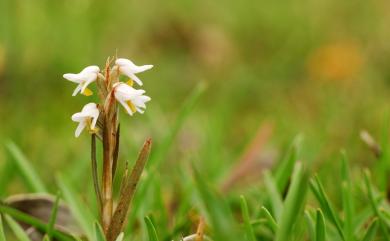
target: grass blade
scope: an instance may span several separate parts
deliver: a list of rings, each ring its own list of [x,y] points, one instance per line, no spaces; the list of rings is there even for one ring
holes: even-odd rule
[[[284,190],[288,182],[294,167],[298,154],[298,149],[300,144],[302,140],[302,135],[297,135],[294,139],[285,157],[282,161],[279,167],[276,172],[275,176],[276,184],[280,193],[282,193]]]
[[[248,207],[246,200],[244,196],[240,196],[241,208],[244,224],[246,232],[247,240],[250,241],[256,241],[255,233],[251,224]]]
[[[46,232],[47,228],[47,224],[40,220],[36,218],[4,204],[0,203],[0,213],[5,214],[19,221],[23,222],[32,226],[38,230],[42,232]],[[69,235],[66,234],[62,232],[55,230],[53,230],[53,237],[60,240],[65,241],[70,241],[72,240]]]
[[[315,231],[316,229],[316,241],[325,241],[326,239],[326,235],[325,222],[324,217],[320,209],[317,210],[316,219],[316,226]]]
[[[278,228],[278,226],[275,220],[272,216],[268,209],[267,210],[264,206],[262,207],[261,208],[261,212],[264,213],[268,225],[274,233],[276,233]]]
[[[48,223],[47,232],[48,237],[50,241],[53,236],[53,232],[56,221],[59,204],[60,198],[60,192],[58,192],[56,198],[55,202],[53,206],[49,221]]]
[[[17,237],[18,241],[31,241],[29,237],[28,237],[26,233],[22,228],[14,219],[7,215],[5,215],[5,219],[7,222],[9,226],[15,235]]]
[[[304,206],[304,200],[306,192],[307,186],[307,182],[308,176],[302,165],[299,161],[295,166],[292,178],[291,186],[290,186],[284,205],[283,211],[281,215],[281,219],[278,230],[276,234],[276,241],[283,241],[291,239],[291,232],[296,220],[299,216],[303,206]]]
[[[342,240],[346,240],[345,239],[342,226],[338,216],[336,214],[326,194],[318,177],[316,175],[315,179],[310,181],[310,186],[311,190],[315,196],[320,205],[321,209],[326,217],[329,219],[336,228]]]
[[[25,156],[16,144],[12,142],[6,142],[6,147],[11,155],[14,159],[20,172],[24,179],[28,187],[34,192],[47,192],[45,187],[43,183],[36,172],[35,171],[33,167]]]
[[[4,230],[2,219],[2,217],[0,214],[0,241],[6,241]]]
[[[386,240],[390,240],[390,236],[388,232],[388,228],[386,224],[385,218],[384,218],[382,213],[380,212],[376,202],[375,199],[374,194],[370,180],[370,174],[368,170],[365,170],[364,174],[364,179],[366,186],[370,203],[373,210],[373,211],[378,218],[379,224],[379,226]]]
[[[106,241],[106,239],[102,228],[98,222],[96,221],[95,220],[94,225],[95,241]]]
[[[344,222],[343,229],[346,241],[354,241],[353,230],[354,230],[353,223],[353,218],[352,220],[354,208],[352,195],[351,193],[352,185],[350,180],[350,176],[348,168],[348,164],[346,154],[343,150],[341,153],[341,161],[342,165],[341,169],[342,179],[342,199],[344,214],[345,212],[344,218]]]
[[[362,241],[373,241],[375,238],[376,232],[377,234],[378,224],[378,220],[376,217],[371,223],[368,228],[366,233],[363,238]]]
[[[314,241],[315,241],[316,234],[315,229],[315,227],[313,219],[310,214],[309,211],[306,210],[304,216],[307,224],[308,230],[309,240]]]
[[[157,241],[159,240],[157,234],[156,230],[152,221],[147,215],[144,219],[144,220],[146,224],[147,229],[149,238],[149,241]]]
[[[216,240],[238,240],[235,231],[235,227],[234,222],[233,215],[229,207],[222,198],[219,197],[206,183],[203,178],[197,170],[194,167],[194,173],[195,181],[199,194],[204,205],[207,211],[210,221],[215,232]],[[226,232],[227,229],[230,232]]]
[[[282,212],[283,207],[283,203],[282,198],[278,190],[278,188],[275,181],[271,175],[269,171],[265,171],[264,174],[264,181],[268,194],[270,198],[272,210],[276,220],[278,221],[280,220],[280,216]]]
[[[72,213],[84,232],[85,232],[87,236],[91,241],[93,236],[93,232],[91,222],[92,224],[94,219],[93,217],[86,207],[84,207],[80,204],[83,203],[77,198],[77,194],[76,193],[71,187],[71,186],[66,178],[62,176],[57,176],[57,182],[62,194],[70,209]]]

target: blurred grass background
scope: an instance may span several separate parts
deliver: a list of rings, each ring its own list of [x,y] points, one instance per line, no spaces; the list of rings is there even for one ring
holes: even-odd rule
[[[95,99],[79,96],[71,98],[74,85],[62,78],[62,73],[77,72],[92,63],[103,67],[107,57],[116,55],[132,59],[136,64],[154,64],[155,68],[139,76],[145,82],[143,87],[152,99],[145,114],[129,118],[122,111],[122,160],[134,160],[135,154],[145,138],[151,135],[157,148],[170,129],[185,99],[201,81],[208,87],[181,129],[160,172],[166,188],[174,189],[174,183],[180,182],[181,168],[172,168],[194,162],[212,181],[219,182],[239,157],[261,123],[268,121],[274,124],[274,133],[266,148],[282,152],[297,133],[303,133],[305,138],[301,155],[304,161],[313,164],[313,170],[329,176],[339,166],[335,157],[341,148],[346,148],[353,165],[370,167],[374,159],[359,140],[359,131],[366,128],[378,139],[387,119],[390,77],[388,65],[390,58],[389,3],[384,0],[371,1],[355,0],[337,1],[333,0],[233,1],[197,1],[183,0],[159,1],[147,0],[143,1],[39,0],[1,0],[0,8],[0,141],[10,139],[19,145],[47,184],[54,180],[54,172],[65,172],[90,178],[84,172],[89,173],[89,139],[86,134],[76,140],[73,134],[76,124],[70,120],[70,116],[81,109],[82,105]],[[0,194],[3,196],[25,190],[16,173],[8,172],[10,182]],[[0,166],[4,166],[9,155],[1,148],[0,155]],[[74,163],[85,162],[84,168],[72,168]],[[323,181],[333,183],[334,178]]]

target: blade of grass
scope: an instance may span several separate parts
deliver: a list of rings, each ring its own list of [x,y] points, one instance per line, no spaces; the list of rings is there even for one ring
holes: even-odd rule
[[[175,139],[179,131],[188,117],[206,88],[205,82],[200,82],[185,101],[182,106],[177,118],[172,126],[171,126],[167,136],[163,140],[160,145],[157,149],[154,154],[152,154],[150,159],[150,163],[156,166],[158,166],[163,159],[165,158],[169,151],[171,146]]]
[[[324,241],[326,240],[326,236],[325,221],[324,217],[320,209],[317,210],[316,219],[316,241]]]
[[[248,241],[256,241],[256,237],[252,226],[249,214],[248,206],[246,200],[244,196],[240,196],[241,208],[242,215],[246,232],[246,236]]]
[[[94,225],[94,229],[95,239],[97,241],[106,241],[105,235],[102,228],[98,222],[96,221],[95,220],[93,227]]]
[[[326,217],[329,219],[336,228],[342,240],[346,240],[345,239],[342,226],[341,227],[341,222],[335,212],[326,194],[318,177],[316,175],[314,179],[310,181],[310,187],[312,192],[315,196],[320,205],[321,209]]]
[[[11,155],[14,159],[20,172],[23,177],[25,182],[32,192],[47,192],[47,190],[38,175],[35,171],[33,167],[25,156],[16,144],[10,141],[6,143],[6,147]]]
[[[57,183],[65,200],[69,206],[70,209],[72,213],[84,232],[85,232],[87,236],[91,241],[93,236],[93,232],[91,224],[94,220],[93,216],[89,213],[87,208],[82,206],[81,204],[82,202],[77,198],[77,194],[76,193],[69,184],[67,179],[64,177],[58,174],[57,179]]]
[[[315,226],[314,223],[313,219],[310,214],[309,211],[306,210],[304,216],[307,224],[309,237],[309,240],[314,241],[315,241],[316,234],[314,226]]]
[[[366,186],[370,203],[373,210],[373,211],[378,218],[379,220],[379,226],[386,240],[390,240],[390,236],[388,232],[388,227],[386,226],[386,222],[384,219],[383,215],[379,210],[377,203],[375,200],[374,193],[372,187],[372,185],[370,179],[370,174],[368,170],[365,170],[364,175],[364,179]]]
[[[53,236],[54,227],[56,222],[58,209],[59,205],[60,197],[60,192],[58,192],[56,196],[56,199],[54,204],[52,210],[49,221],[47,227],[47,232],[46,232],[48,236],[49,240],[51,240]]]
[[[366,233],[363,238],[362,241],[373,241],[375,238],[376,232],[377,234],[378,224],[378,220],[376,217],[371,223],[368,228]]]
[[[299,146],[303,138],[302,135],[297,135],[294,139],[288,151],[286,156],[285,156],[276,172],[275,176],[276,184],[280,193],[282,193],[284,190],[288,182],[294,167],[295,163],[297,159]]]
[[[278,228],[278,226],[275,220],[272,216],[268,209],[267,208],[263,206],[262,208],[261,206],[261,212],[264,213],[265,217],[267,222],[266,222],[273,232],[276,233]]]
[[[307,182],[308,176],[306,170],[305,171],[301,162],[297,162],[293,172],[291,185],[288,192],[284,205],[283,211],[281,215],[281,219],[278,230],[276,234],[276,241],[283,241],[288,240],[291,236],[291,232],[295,222],[297,220],[304,205],[304,201],[307,188]]]
[[[342,200],[344,213],[345,213],[343,229],[345,236],[345,240],[348,241],[354,241],[353,230],[354,230],[353,223],[353,218],[354,207],[353,200],[351,192],[352,186],[348,167],[348,163],[345,151],[341,151],[341,161],[342,165],[341,169],[342,183]]]
[[[280,216],[282,212],[283,207],[283,203],[282,198],[278,190],[278,188],[275,181],[271,175],[270,171],[265,171],[264,174],[264,181],[270,200],[271,207],[276,220],[278,221],[280,220]]]
[[[11,217],[17,220],[25,223],[30,225],[34,227],[38,230],[42,232],[46,232],[47,228],[46,224],[40,220],[34,217],[6,205],[2,203],[0,203],[0,213],[9,215]],[[60,240],[65,241],[71,241],[72,239],[70,236],[64,233],[57,230],[53,230],[53,237]]]
[[[152,221],[147,215],[144,219],[144,220],[146,224],[147,229],[149,238],[149,241],[157,241],[159,240],[157,234],[156,230]]]
[[[7,215],[5,215],[5,219],[7,222],[9,226],[15,235],[17,237],[18,241],[31,241],[29,237],[28,237],[26,233],[22,228],[14,219]]]
[[[6,241],[6,237],[5,236],[3,224],[2,220],[2,216],[0,214],[0,241]]]
[[[230,209],[222,198],[219,197],[206,183],[203,178],[197,170],[194,167],[193,169],[195,181],[196,186],[201,199],[205,207],[215,233],[216,240],[238,240],[235,232],[235,228],[233,216]],[[229,230],[229,232],[226,231]]]

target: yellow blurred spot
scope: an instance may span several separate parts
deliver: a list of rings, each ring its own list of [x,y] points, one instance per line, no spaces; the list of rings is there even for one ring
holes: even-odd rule
[[[131,101],[126,101],[127,104],[134,114],[135,111],[136,113],[136,109],[134,105]]]
[[[346,81],[350,80],[358,74],[362,66],[363,62],[363,55],[360,47],[356,42],[352,41],[340,41],[325,45],[319,48],[312,53],[308,60],[308,72],[311,78],[313,79]]]
[[[134,82],[132,79],[130,79],[126,82],[129,86],[133,86]]]
[[[85,90],[81,93],[86,96],[90,96],[94,93],[88,88],[85,88]]]

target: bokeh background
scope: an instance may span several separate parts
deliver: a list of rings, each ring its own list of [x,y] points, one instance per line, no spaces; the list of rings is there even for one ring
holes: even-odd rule
[[[337,157],[340,149],[345,147],[355,167],[371,166],[374,159],[359,138],[359,131],[366,128],[375,138],[379,138],[387,119],[390,84],[390,32],[388,25],[390,18],[388,1],[336,0],[229,1],[181,0],[159,1],[155,0],[134,1],[50,0],[0,0],[0,143],[12,140],[22,149],[42,178],[48,183],[54,180],[56,173],[63,172],[84,178],[80,183],[89,182],[89,139],[86,133],[76,140],[73,133],[76,126],[69,117],[94,97],[70,96],[75,85],[61,78],[63,73],[78,72],[87,65],[95,64],[103,67],[107,57],[116,55],[132,59],[136,64],[155,64],[153,70],[138,75],[144,82],[144,88],[152,99],[145,114],[128,117],[121,109],[122,137],[122,160],[133,160],[145,137],[152,136],[156,150],[169,132],[187,98],[200,84],[206,88],[188,115],[164,158],[160,173],[167,189],[172,188],[180,179],[174,176],[183,169],[174,167],[195,163],[211,182],[221,182],[240,157],[259,127],[266,122],[273,126],[273,136],[267,141],[266,148],[277,160],[296,135],[302,133],[304,139],[301,152],[302,160],[310,164],[314,172],[331,175],[334,169],[339,167]],[[26,190],[17,174],[9,166],[3,174],[2,196]],[[10,158],[5,149],[0,148],[0,168]],[[82,169],[74,164],[85,162]],[[324,181],[331,183],[335,181],[331,178]],[[6,175],[7,185],[3,184]]]

